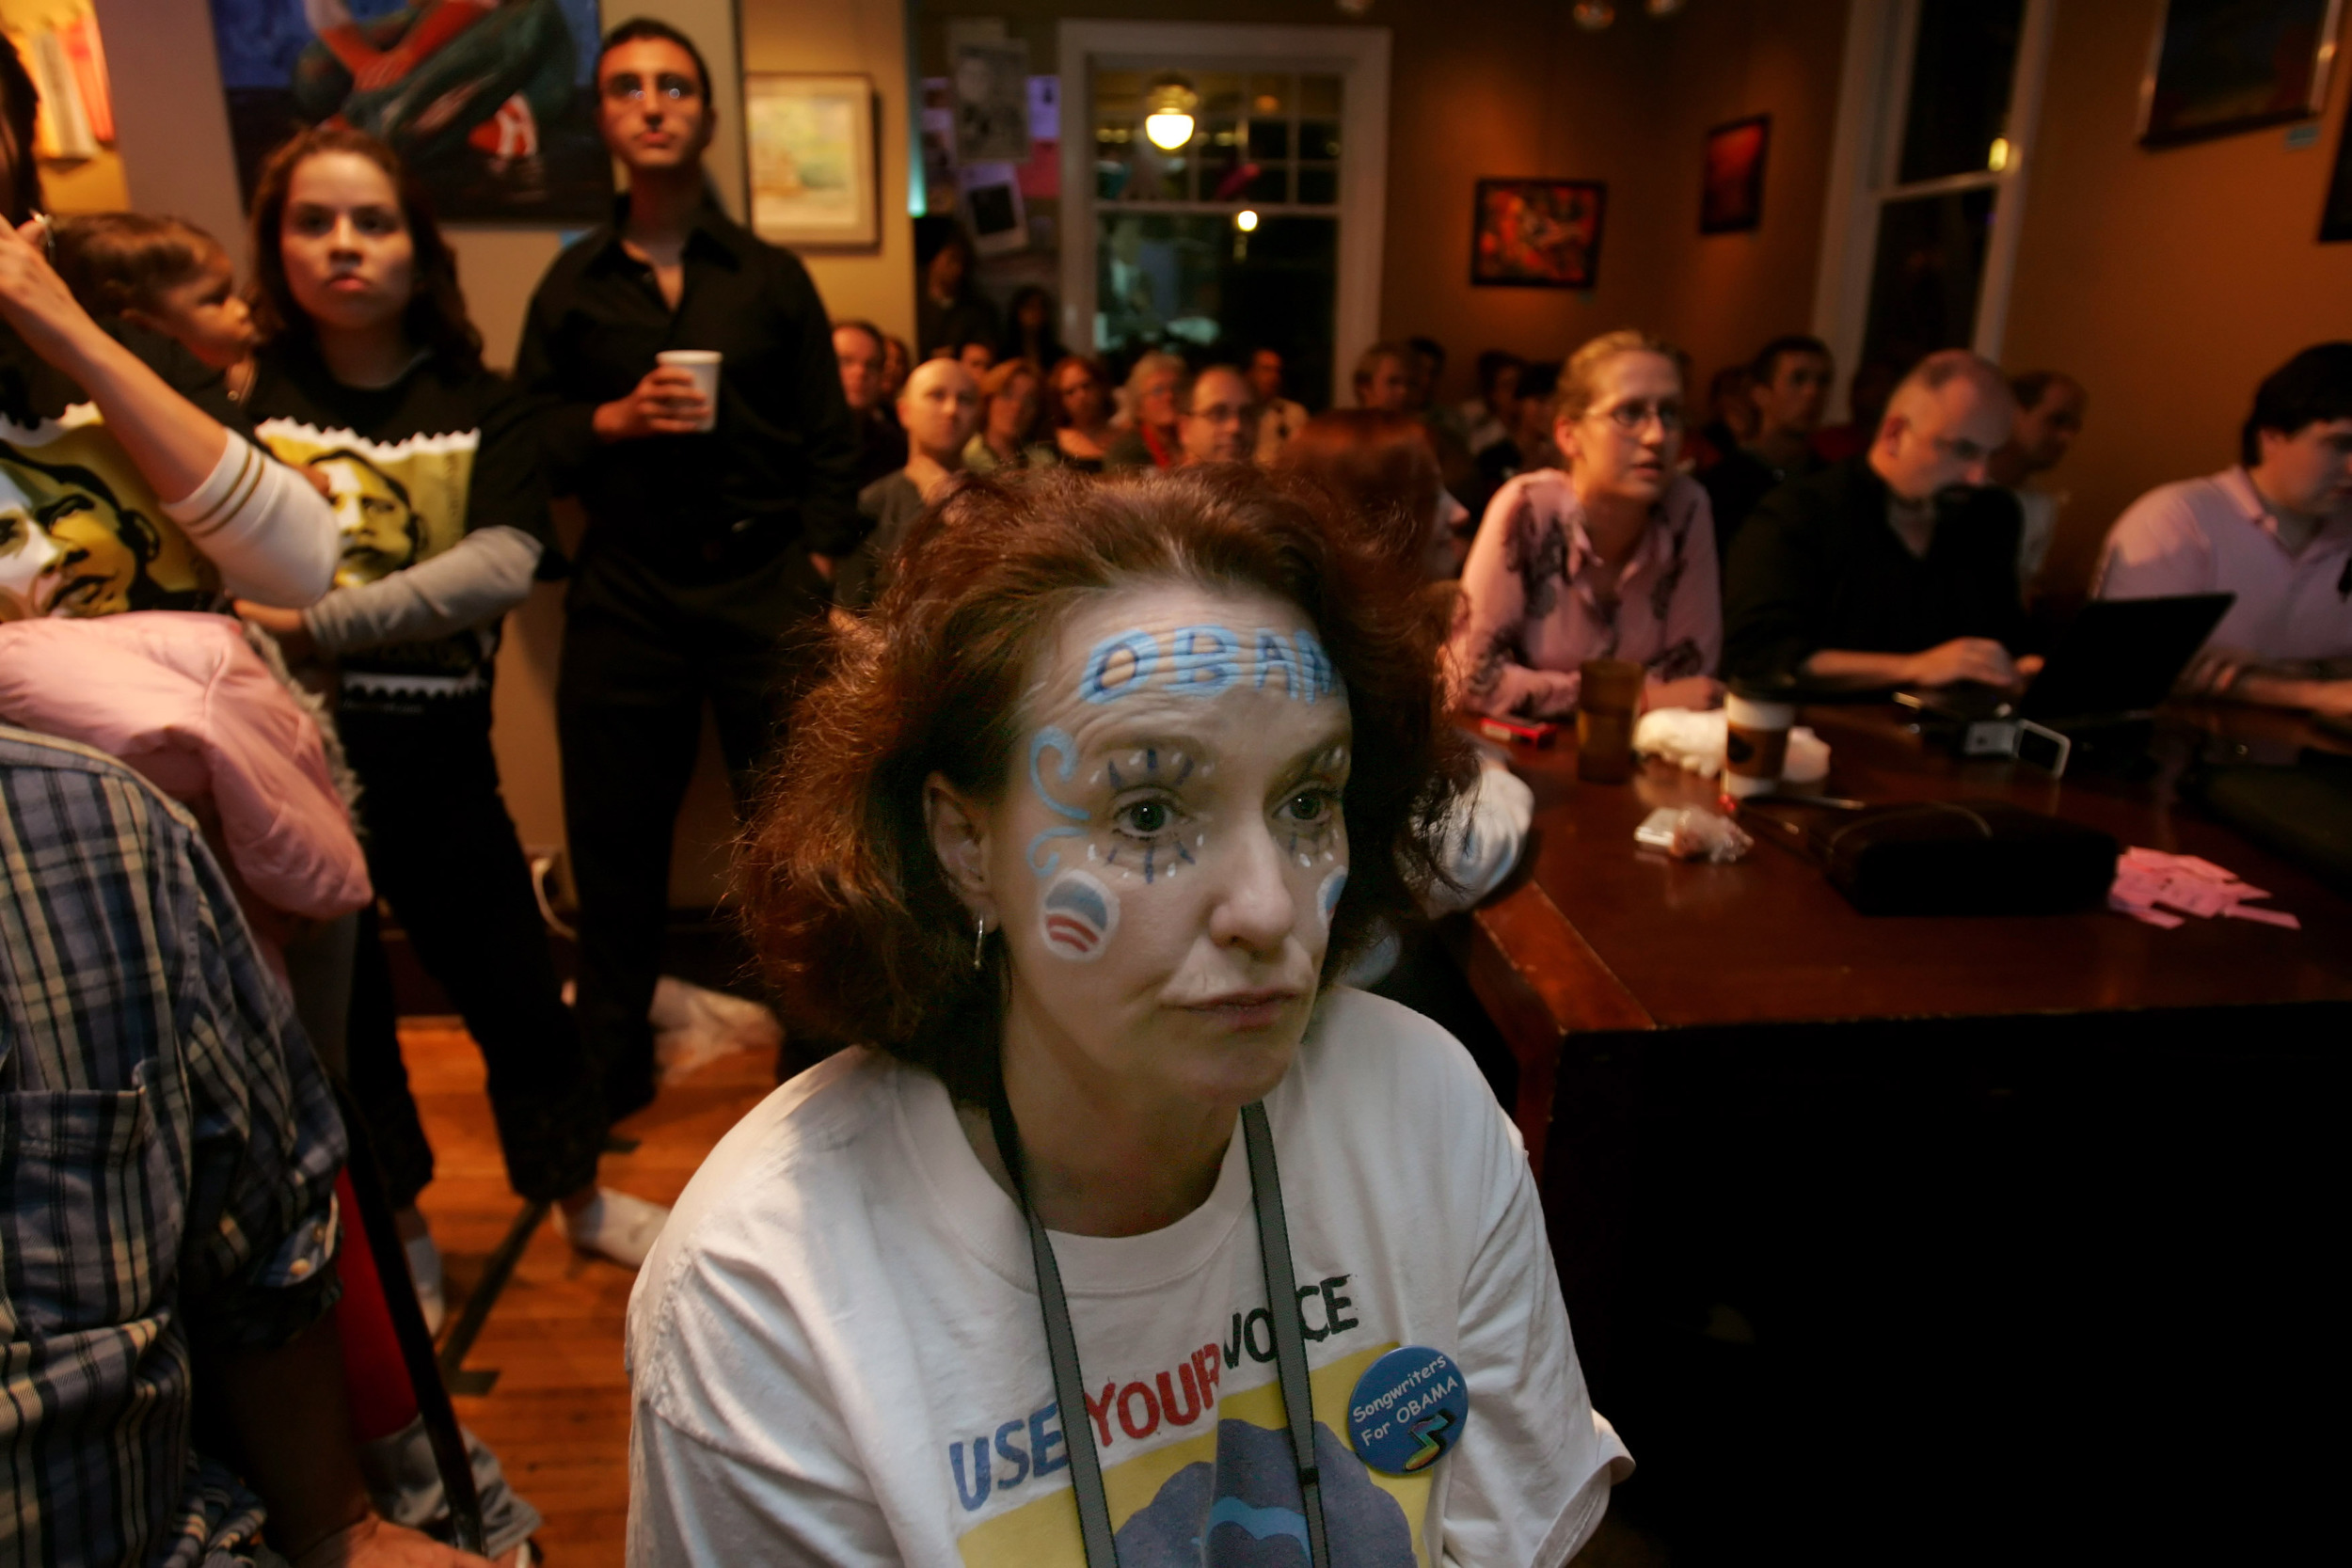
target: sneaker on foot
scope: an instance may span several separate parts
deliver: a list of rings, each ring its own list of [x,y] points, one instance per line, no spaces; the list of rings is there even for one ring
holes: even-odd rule
[[[598,1188],[595,1198],[575,1215],[557,1208],[558,1225],[575,1248],[602,1256],[631,1268],[639,1267],[649,1253],[670,1213],[670,1209],[610,1189]]]
[[[406,1241],[404,1244],[409,1271],[422,1316],[430,1335],[437,1337],[446,1316],[446,1305],[442,1259],[430,1234]]]

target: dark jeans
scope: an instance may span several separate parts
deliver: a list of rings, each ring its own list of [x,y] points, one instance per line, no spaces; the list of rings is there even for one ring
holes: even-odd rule
[[[567,833],[580,906],[579,1012],[583,1037],[602,1071],[608,1107],[615,1119],[652,1101],[653,1037],[648,1013],[661,964],[675,827],[695,765],[703,703],[710,701],[739,813],[746,812],[821,627],[822,604],[807,590],[805,556],[757,562],[728,580],[681,582],[612,554],[585,559],[570,594],[559,679],[558,706]]]
[[[526,1199],[553,1200],[593,1182],[607,1124],[596,1075],[589,1069],[573,1013],[564,1006],[526,861],[500,793],[487,699],[461,700],[417,714],[344,709],[338,720],[349,756],[363,784],[360,810],[375,892],[390,905],[423,967],[452,997],[486,1062],[488,1092],[511,1184]],[[420,1124],[399,1051],[389,974],[373,909],[365,912],[356,962],[348,1047],[353,1097],[363,1110],[394,1207],[409,1207],[433,1175],[433,1155]]]

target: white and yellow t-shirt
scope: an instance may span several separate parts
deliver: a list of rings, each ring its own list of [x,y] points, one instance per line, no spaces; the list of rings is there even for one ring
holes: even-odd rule
[[[784,1085],[722,1141],[682,1196],[632,1295],[628,1343],[634,1401],[629,1558],[636,1563],[965,1563],[977,1568],[1082,1568],[1083,1556],[1024,1222],[972,1152],[942,1084],[879,1053],[846,1052]],[[1350,1567],[1563,1563],[1593,1530],[1630,1458],[1588,1401],[1522,1145],[1466,1051],[1418,1013],[1343,989],[1327,997],[1268,1110],[1277,1145],[1311,1375],[1333,1561]],[[1279,1396],[1245,1151],[1236,1135],[1209,1200],[1172,1227],[1132,1239],[1055,1235],[1122,1568],[1304,1560],[1300,1495]],[[1365,1467],[1345,1441],[1347,1397],[1363,1370],[1399,1344],[1439,1348],[1462,1367],[1471,1410],[1458,1446],[1424,1473],[1393,1477]]]

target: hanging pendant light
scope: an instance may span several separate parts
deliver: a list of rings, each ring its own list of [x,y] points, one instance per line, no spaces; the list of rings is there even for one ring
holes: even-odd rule
[[[1156,78],[1146,91],[1144,130],[1148,140],[1162,151],[1172,152],[1190,145],[1195,128],[1194,113],[1200,99],[1187,80],[1180,74],[1171,72]]]
[[[1581,0],[1572,8],[1572,16],[1578,25],[1590,32],[1597,32],[1608,29],[1613,23],[1616,15],[1615,7],[1605,0]]]

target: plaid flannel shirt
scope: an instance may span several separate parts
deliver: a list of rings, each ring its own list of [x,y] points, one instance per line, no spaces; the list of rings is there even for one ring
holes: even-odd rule
[[[331,1093],[283,993],[261,965],[225,879],[189,816],[120,764],[85,748],[0,726],[0,1560],[12,1563],[178,1563],[212,1559],[258,1519],[249,1496],[191,1446],[192,1368],[199,1354],[278,1347],[326,1313],[335,1298],[333,1183],[346,1148]]]

